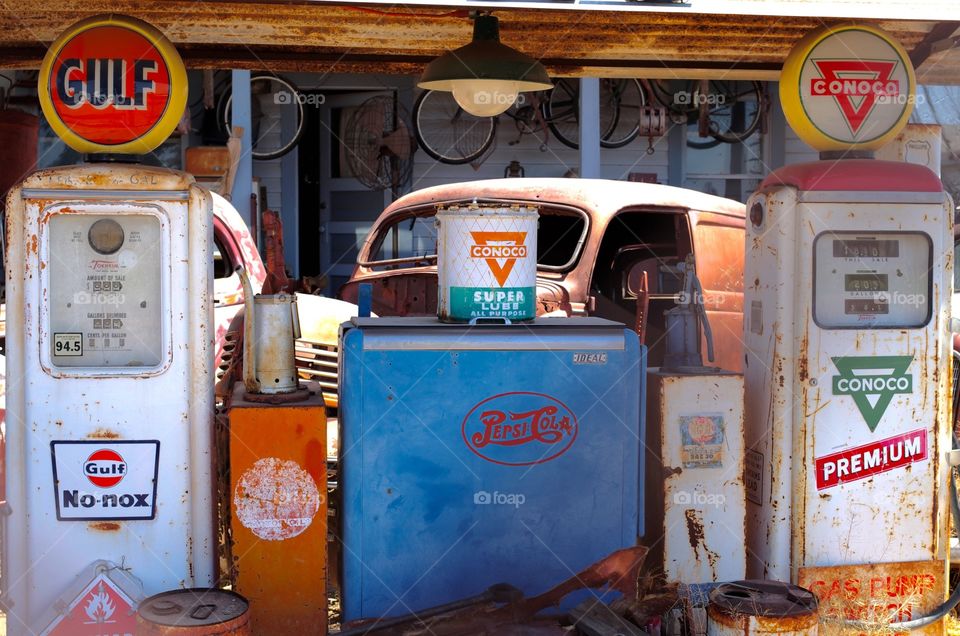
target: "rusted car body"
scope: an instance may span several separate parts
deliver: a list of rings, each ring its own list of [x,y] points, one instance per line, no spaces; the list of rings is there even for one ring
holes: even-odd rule
[[[660,365],[664,351],[664,312],[676,306],[682,280],[676,265],[692,255],[704,292],[703,299],[715,341],[717,366],[738,372],[742,365],[742,304],[744,249],[744,206],[738,202],[677,187],[620,181],[584,179],[529,178],[488,180],[444,185],[417,191],[398,199],[379,216],[360,251],[354,273],[341,290],[340,297],[355,304],[360,283],[373,284],[373,311],[382,316],[413,316],[437,314],[436,232],[432,221],[438,207],[471,202],[534,206],[539,209],[537,315],[601,316],[628,324],[644,335],[644,342],[650,347],[649,366]]]

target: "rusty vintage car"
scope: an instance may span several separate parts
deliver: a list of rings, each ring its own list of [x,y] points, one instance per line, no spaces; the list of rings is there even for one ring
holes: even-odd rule
[[[382,316],[435,315],[437,310],[436,233],[433,220],[438,207],[471,202],[537,206],[540,214],[538,236],[537,315],[596,316],[619,321],[635,328],[649,347],[649,366],[661,364],[664,353],[664,312],[677,305],[682,278],[676,265],[692,255],[704,292],[702,300],[712,328],[716,349],[716,366],[738,372],[742,365],[744,230],[744,206],[738,202],[690,190],[663,185],[592,179],[529,178],[476,181],[439,186],[416,191],[397,200],[380,215],[363,244],[353,275],[340,291],[340,297],[355,304],[360,283],[373,284],[373,311]]]

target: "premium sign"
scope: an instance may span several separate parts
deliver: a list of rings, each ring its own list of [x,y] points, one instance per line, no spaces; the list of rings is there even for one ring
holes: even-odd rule
[[[159,441],[85,441],[52,441],[51,446],[57,513],[58,520],[147,520],[155,517],[157,477],[159,454]]]
[[[851,356],[847,357],[833,357],[832,361],[841,374],[833,376],[832,391],[835,396],[851,396],[871,431],[874,432],[894,396],[898,394],[911,394],[913,390],[913,375],[906,373],[912,361],[912,356],[886,356],[864,357]]]
[[[926,460],[928,456],[927,445],[927,429],[920,429],[838,452],[815,459],[816,486],[819,491],[844,483],[867,478],[877,474],[905,467],[915,462]]]
[[[578,423],[575,415],[560,401],[548,395],[528,392],[514,392],[493,396],[477,404],[462,421],[462,433],[464,441],[473,453],[490,462],[504,465],[523,466],[542,463],[555,459],[567,451],[575,441],[578,431]]]
[[[880,29],[866,26],[844,25],[819,29],[801,40],[793,49],[785,62],[780,84],[780,94],[785,114],[791,126],[803,140],[818,150],[841,150],[849,148],[875,149],[893,139],[908,121],[915,99],[915,79],[911,61],[901,45]]]
[[[81,21],[68,29],[50,47],[42,63],[38,86],[39,98],[44,115],[52,128],[69,146],[81,152],[146,153],[157,147],[172,133],[184,112],[187,95],[186,70],[173,45],[155,28],[141,21],[124,16],[104,15]]]

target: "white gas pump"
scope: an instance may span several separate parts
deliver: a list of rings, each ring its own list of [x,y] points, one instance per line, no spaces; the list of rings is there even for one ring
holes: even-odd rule
[[[801,41],[788,58],[781,81],[781,97],[790,124],[825,160],[785,167],[769,175],[748,203],[745,278],[746,459],[748,576],[799,583],[819,595],[822,614],[830,619],[902,624],[932,612],[946,597],[948,534],[947,452],[950,448],[950,302],[952,283],[952,206],[937,176],[924,166],[870,159],[868,153],[896,136],[908,119],[915,94],[911,62],[901,46],[877,29],[844,25],[820,30]],[[942,622],[926,629],[941,634]]]
[[[117,161],[35,172],[10,193],[7,204],[7,432],[6,465],[9,516],[5,518],[4,597],[8,634],[132,634],[135,630],[134,609],[143,596],[174,588],[212,585],[216,547],[211,471],[213,371],[211,237],[212,199],[188,174]],[[186,88],[182,61],[160,33],[139,21],[108,15],[78,23],[51,46],[40,80],[41,102],[48,122],[72,147],[85,152],[116,150],[146,152],[168,136],[184,110]],[[94,84],[98,64],[111,64],[112,84]]]

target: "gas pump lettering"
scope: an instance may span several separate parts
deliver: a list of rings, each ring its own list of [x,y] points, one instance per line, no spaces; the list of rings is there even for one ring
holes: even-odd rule
[[[898,63],[897,61],[868,60],[822,60],[810,60],[823,78],[811,78],[810,85],[811,96],[834,97],[844,119],[848,124],[852,132],[856,134],[873,109],[879,98],[888,98],[900,96],[900,87],[899,82],[890,78]],[[851,74],[857,77],[850,78]]]
[[[121,110],[146,110],[148,96],[155,91],[155,83],[151,78],[158,70],[158,62],[150,60],[133,60],[133,72],[132,95],[127,94],[129,84],[124,80],[129,76],[128,59],[90,59],[70,58],[63,61],[57,70],[56,86],[57,96],[66,107],[74,109],[88,103],[94,108],[100,110],[111,106]]]
[[[815,459],[816,484],[819,491],[848,482],[866,478],[880,473],[908,466],[913,463],[927,459],[927,429],[919,429],[914,431]]]
[[[908,374],[907,370],[912,362],[913,356],[889,356],[861,357],[851,356],[849,357],[833,357],[832,361],[841,374],[833,376],[833,395],[842,396],[851,396],[871,431],[874,432],[895,394],[913,394],[912,374]]]

